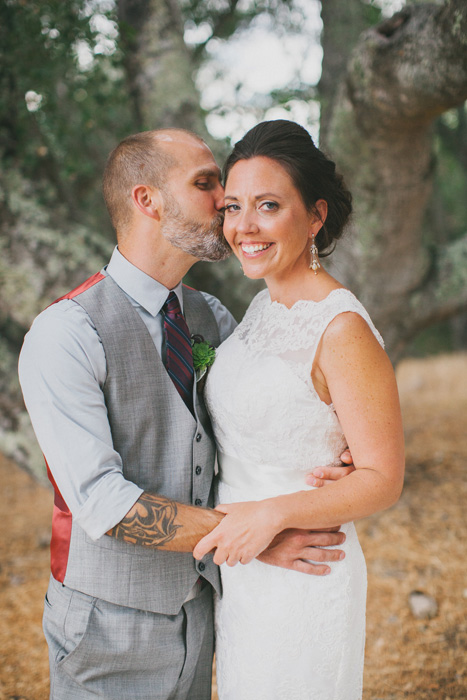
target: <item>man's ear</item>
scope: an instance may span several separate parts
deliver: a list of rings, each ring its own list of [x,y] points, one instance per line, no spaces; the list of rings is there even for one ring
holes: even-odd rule
[[[156,220],[160,220],[160,211],[162,203],[162,198],[158,189],[147,185],[140,184],[133,187],[131,194],[132,199],[134,204],[140,212],[147,216]]]

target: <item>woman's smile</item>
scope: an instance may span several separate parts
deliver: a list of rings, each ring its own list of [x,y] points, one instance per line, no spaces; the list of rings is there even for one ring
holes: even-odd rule
[[[240,245],[243,253],[245,257],[257,257],[269,249],[274,245],[272,242],[267,243],[259,242],[242,242]]]

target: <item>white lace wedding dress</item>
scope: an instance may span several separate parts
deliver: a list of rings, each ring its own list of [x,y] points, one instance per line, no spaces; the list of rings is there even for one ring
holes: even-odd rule
[[[220,347],[207,379],[205,394],[214,429],[219,452],[218,502],[227,503],[259,499],[306,489],[305,476],[314,467],[337,463],[346,443],[335,410],[319,399],[309,376],[320,337],[332,319],[342,312],[356,312],[365,319],[381,343],[381,339],[364,308],[348,290],[337,289],[321,302],[299,301],[291,309],[271,300],[267,289],[259,293],[252,302],[241,324]],[[267,565],[255,560],[246,566],[222,567],[223,597],[216,601],[216,651],[219,700],[356,700],[361,699],[365,628],[366,566],[354,527],[352,523],[342,526],[346,535],[345,560],[331,564],[332,573],[321,578]]]

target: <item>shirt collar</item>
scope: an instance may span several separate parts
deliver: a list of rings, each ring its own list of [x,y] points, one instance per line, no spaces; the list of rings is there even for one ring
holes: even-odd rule
[[[160,311],[163,305],[166,301],[171,290],[176,293],[183,313],[183,286],[181,281],[173,290],[168,289],[159,282],[142,271],[127,260],[119,251],[116,246],[106,270],[107,272],[122,290],[138,304],[155,317]]]

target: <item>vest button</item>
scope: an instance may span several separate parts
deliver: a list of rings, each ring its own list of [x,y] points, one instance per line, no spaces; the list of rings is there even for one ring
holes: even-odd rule
[[[199,432],[196,436],[196,441],[199,442],[200,442],[200,441],[202,438],[201,432],[200,434]]]
[[[195,470],[196,475],[200,475],[202,470],[201,466],[197,466]]]
[[[198,506],[202,505],[202,500],[198,498],[196,498],[195,501],[195,505]]]
[[[202,562],[201,561],[198,565],[198,570],[202,572],[203,571],[204,571],[206,567],[204,563]]]

